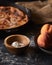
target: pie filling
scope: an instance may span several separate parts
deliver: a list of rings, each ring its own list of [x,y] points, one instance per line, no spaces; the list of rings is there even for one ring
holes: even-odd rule
[[[28,23],[28,16],[22,11],[17,8],[10,6],[0,6],[0,29],[6,29],[18,27],[26,23],[27,21]]]

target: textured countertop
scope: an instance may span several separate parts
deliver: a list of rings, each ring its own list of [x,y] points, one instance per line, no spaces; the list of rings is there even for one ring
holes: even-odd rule
[[[5,36],[6,34],[7,33],[4,34],[0,33],[4,36],[1,37],[1,34],[0,37],[0,65],[52,65],[52,55],[46,53],[37,48],[36,47],[34,42],[34,38],[36,34],[37,33],[38,33],[39,28],[40,30],[40,26],[35,26],[31,24],[28,24],[27,26],[16,32],[12,33],[13,34],[18,33],[16,34],[20,33],[18,34],[23,34],[29,37],[31,41],[30,44],[30,45],[26,53],[27,54],[18,55],[14,55],[8,52],[8,51],[5,47],[3,43],[4,43],[4,38],[3,37],[7,37]],[[8,37],[9,34],[7,34]]]
[[[36,26],[31,23],[32,24],[29,24],[25,27],[15,32],[11,33],[3,33],[5,32],[1,33],[0,34],[0,65],[52,65],[52,55],[44,52],[40,50],[40,49],[35,46],[34,38],[35,36],[38,32],[41,26],[38,25]],[[4,38],[9,35],[11,35],[12,34],[23,34],[29,37],[31,41],[30,44],[29,48],[28,48],[26,53],[21,55],[14,55],[8,52],[8,51],[5,47],[3,43],[4,43]]]

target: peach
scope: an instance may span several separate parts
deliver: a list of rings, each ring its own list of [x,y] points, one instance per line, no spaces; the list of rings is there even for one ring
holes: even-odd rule
[[[48,34],[52,34],[52,26],[51,24],[48,32],[50,33]]]
[[[52,25],[50,24],[46,24],[42,26],[41,30],[41,34],[52,33]]]
[[[38,37],[37,42],[40,47],[45,47],[43,48],[51,47],[52,45],[52,25],[50,24],[46,24],[42,26],[44,27],[41,28],[41,33]]]
[[[40,34],[37,40],[38,46],[42,47],[46,47],[47,42],[48,38],[47,34],[42,35],[44,34]]]

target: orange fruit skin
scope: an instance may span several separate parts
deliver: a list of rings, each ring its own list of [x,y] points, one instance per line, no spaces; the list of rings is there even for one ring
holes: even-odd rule
[[[37,41],[38,46],[45,48],[47,47],[51,47],[52,45],[52,25],[50,24],[46,24],[44,25],[43,25],[40,32],[41,34],[38,36]]]
[[[44,25],[43,25],[40,32],[42,33],[40,34],[51,33],[52,33],[52,25],[50,24],[46,24]]]
[[[46,47],[46,44],[48,43],[47,39],[48,41],[49,36],[47,36],[47,34],[42,35],[44,34],[40,34],[37,40],[38,46],[42,47]]]

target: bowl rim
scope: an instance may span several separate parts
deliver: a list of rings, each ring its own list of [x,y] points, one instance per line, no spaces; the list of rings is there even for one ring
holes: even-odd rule
[[[19,34],[15,34],[13,35],[7,36],[4,40],[4,44],[6,47],[18,49],[18,48],[22,48],[28,46],[30,44],[30,40],[27,36]],[[7,41],[10,37],[14,37],[12,36],[22,36],[26,38],[28,42],[27,44],[21,47],[18,47],[16,48],[10,45],[8,45]]]

